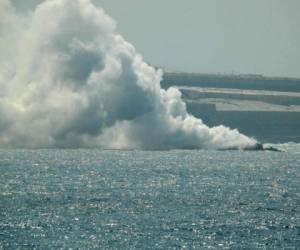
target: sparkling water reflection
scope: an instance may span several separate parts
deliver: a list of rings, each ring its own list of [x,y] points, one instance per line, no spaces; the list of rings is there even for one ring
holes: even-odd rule
[[[214,151],[112,151],[88,150],[0,150],[0,249],[91,249],[95,248],[110,249],[194,249],[297,249],[300,244],[300,170],[299,147],[294,146],[285,153],[267,152]]]

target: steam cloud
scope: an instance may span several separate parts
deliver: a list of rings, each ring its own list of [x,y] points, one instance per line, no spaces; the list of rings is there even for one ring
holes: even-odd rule
[[[185,104],[181,98],[181,94],[175,87],[164,91],[160,86],[162,72],[146,64],[131,44],[127,42],[116,31],[116,23],[101,9],[97,8],[88,0],[53,0],[42,3],[30,14],[17,14],[8,0],[0,0],[0,44],[2,44],[0,56],[0,147],[23,147],[27,148],[50,147],[95,147],[121,149],[162,149],[185,148],[209,148],[216,149],[239,148],[243,149],[254,147],[258,142],[241,134],[237,131],[221,126],[209,128],[198,119],[187,113]]]

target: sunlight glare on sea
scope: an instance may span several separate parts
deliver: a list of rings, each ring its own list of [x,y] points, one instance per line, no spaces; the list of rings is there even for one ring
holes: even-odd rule
[[[96,150],[0,150],[0,249],[91,249],[95,248],[110,249],[200,249],[298,249],[300,242],[300,170],[300,146],[296,144],[278,145],[286,152],[207,151],[203,150],[185,151],[118,151]]]

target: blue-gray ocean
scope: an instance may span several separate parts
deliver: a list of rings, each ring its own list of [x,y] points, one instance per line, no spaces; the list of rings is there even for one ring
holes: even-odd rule
[[[0,249],[300,249],[300,146],[296,144],[279,145],[285,152],[208,151],[202,150],[186,151],[116,151],[94,150],[0,150]]]

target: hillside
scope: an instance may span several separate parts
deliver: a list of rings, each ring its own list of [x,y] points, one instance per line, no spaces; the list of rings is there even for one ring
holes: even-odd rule
[[[163,88],[174,86],[181,90],[184,99],[187,104],[188,111],[197,117],[201,118],[208,126],[213,126],[222,124],[232,128],[236,128],[244,134],[254,137],[263,142],[280,143],[293,141],[294,142],[300,142],[300,79],[286,78],[272,78],[259,75],[219,75],[176,73],[165,73],[162,85]]]

